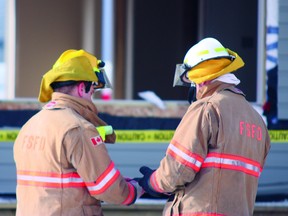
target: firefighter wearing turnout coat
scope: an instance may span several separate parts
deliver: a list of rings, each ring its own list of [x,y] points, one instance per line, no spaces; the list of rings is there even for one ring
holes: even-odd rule
[[[40,89],[39,102],[49,102],[22,127],[14,145],[14,155],[17,171],[17,216],[29,216],[44,215],[70,216],[93,215],[102,216],[101,201],[117,204],[128,205],[133,204],[141,194],[140,186],[136,182],[124,179],[109,156],[104,142],[114,143],[116,138],[115,134],[101,136],[95,127],[103,126],[107,124],[97,116],[97,109],[91,99],[95,89],[107,87],[108,81],[102,68],[105,65],[94,56],[83,50],[67,50],[58,59],[51,70],[46,73],[43,77]]]
[[[270,140],[266,126],[261,117],[246,100],[244,93],[235,87],[240,82],[232,72],[245,65],[242,60],[235,52],[223,47],[219,41],[213,38],[205,38],[189,49],[184,59],[184,64],[179,66],[176,73],[180,75],[178,82],[186,83],[190,87],[191,83],[195,83],[197,100],[192,103],[178,126],[168,147],[165,156],[161,161],[160,165],[155,171],[145,166],[139,168],[144,177],[137,179],[144,190],[154,196],[164,193],[170,195],[163,211],[163,216],[183,216],[202,215],[251,216],[253,213],[259,178],[270,148]],[[184,69],[180,74],[179,68]]]

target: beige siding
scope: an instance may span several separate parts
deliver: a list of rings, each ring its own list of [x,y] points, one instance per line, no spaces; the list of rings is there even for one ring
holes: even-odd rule
[[[83,0],[77,0],[45,1],[31,0],[27,0],[23,1],[16,1],[16,68],[15,93],[17,98],[37,98],[39,93],[40,82],[43,74],[48,71],[61,53],[68,49],[81,49],[83,36],[82,32],[83,28]],[[99,17],[96,15],[95,19]]]

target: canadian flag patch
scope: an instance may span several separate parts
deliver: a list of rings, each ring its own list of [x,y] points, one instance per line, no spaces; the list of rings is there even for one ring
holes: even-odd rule
[[[91,141],[94,146],[98,145],[99,144],[103,143],[103,141],[100,135],[95,137],[90,138]]]

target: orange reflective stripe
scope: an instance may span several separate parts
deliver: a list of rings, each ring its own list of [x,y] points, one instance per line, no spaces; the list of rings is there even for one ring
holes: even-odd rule
[[[38,186],[44,187],[61,188],[83,187],[87,187],[91,195],[94,195],[102,193],[108,189],[116,180],[119,177],[120,173],[118,170],[116,170],[113,162],[111,162],[108,167],[99,177],[95,182],[84,182],[77,172],[73,172],[64,174],[52,173],[43,172],[25,171],[21,170],[17,172],[17,184],[21,185]]]
[[[194,153],[193,153],[178,143],[177,141],[173,140],[172,140],[168,147],[167,151],[167,155],[168,154],[174,158],[176,160],[185,166],[189,167],[196,171],[197,172],[199,171],[204,160],[202,157]]]
[[[116,181],[120,174],[119,170],[116,169],[114,164],[115,163],[111,162],[107,169],[102,173],[96,181],[97,182],[86,183],[88,189],[90,193],[90,194],[95,195],[103,193],[105,191]]]
[[[262,171],[262,168],[259,162],[243,157],[234,155],[226,154],[213,153],[209,153],[205,159],[203,164],[202,167],[205,168],[211,168],[209,167],[218,168],[229,169],[231,170],[243,172],[247,174],[259,177]]]
[[[129,190],[129,193],[127,197],[122,204],[124,205],[128,205],[132,203],[133,203],[133,200],[134,202],[136,196],[135,192],[135,188],[134,187],[131,183],[127,182]]]
[[[176,214],[172,214],[172,216],[227,216],[223,214],[213,213],[203,213],[199,212],[197,213],[184,213]]]
[[[164,193],[164,191],[160,188],[158,183],[157,182],[155,174],[155,172],[153,172],[150,178],[150,183],[152,188],[156,191],[162,193]]]
[[[17,170],[17,184],[22,185],[38,186],[47,187],[61,188],[72,187],[85,187],[85,184],[78,174],[74,172],[64,174],[40,172],[28,171],[19,170],[18,172]]]

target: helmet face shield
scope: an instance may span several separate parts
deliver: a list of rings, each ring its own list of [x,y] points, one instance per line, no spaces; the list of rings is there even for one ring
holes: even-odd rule
[[[93,82],[94,91],[95,90],[100,90],[106,88],[111,88],[112,90],[112,86],[110,81],[106,73],[104,68],[100,68],[102,69],[95,70],[95,73],[98,79],[98,81],[97,82]]]
[[[196,85],[188,79],[186,75],[189,69],[183,64],[177,64],[176,67],[174,77],[173,83],[173,87],[177,86],[181,86],[190,87],[192,85]]]

